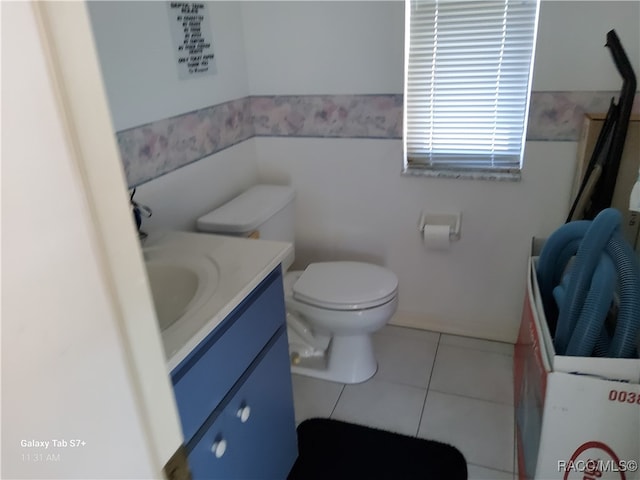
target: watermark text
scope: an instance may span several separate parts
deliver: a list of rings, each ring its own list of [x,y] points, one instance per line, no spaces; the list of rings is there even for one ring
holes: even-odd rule
[[[618,461],[610,459],[605,460],[599,459],[580,459],[576,460],[559,460],[557,464],[558,472],[577,472],[585,474],[585,479],[598,478],[605,472],[634,472],[638,470],[638,462],[635,460],[620,460]]]

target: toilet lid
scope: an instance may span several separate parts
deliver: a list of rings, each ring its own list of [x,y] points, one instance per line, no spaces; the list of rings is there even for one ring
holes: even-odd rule
[[[310,264],[298,279],[293,286],[293,297],[297,300],[317,307],[341,310],[357,310],[375,307],[386,303],[396,295],[398,283],[397,277],[394,273],[383,267],[371,264],[358,262],[337,261],[339,262],[324,262]]]

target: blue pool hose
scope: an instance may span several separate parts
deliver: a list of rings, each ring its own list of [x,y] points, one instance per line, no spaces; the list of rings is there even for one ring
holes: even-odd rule
[[[640,330],[640,267],[635,253],[620,231],[622,217],[618,209],[608,208],[598,214],[593,221],[580,220],[565,224],[550,236],[543,247],[537,266],[537,276],[545,312],[552,311],[557,304],[558,315],[555,327],[554,346],[558,355],[589,356],[593,355],[617,358],[636,358],[638,354],[637,343]],[[605,327],[605,320],[617,293],[619,297],[617,318],[614,332],[611,336]]]

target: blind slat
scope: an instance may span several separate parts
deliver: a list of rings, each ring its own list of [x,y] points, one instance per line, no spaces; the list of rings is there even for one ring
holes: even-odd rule
[[[531,68],[539,0],[466,1],[450,0],[406,0],[409,4],[406,27],[408,31],[405,100],[405,145],[407,166],[418,168],[519,169],[528,108]]]

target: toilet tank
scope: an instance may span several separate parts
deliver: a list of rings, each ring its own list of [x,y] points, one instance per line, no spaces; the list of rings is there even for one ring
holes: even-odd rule
[[[294,243],[294,191],[292,187],[275,185],[255,185],[223,205],[201,217],[197,221],[197,230],[204,232],[226,235],[250,237]]]

